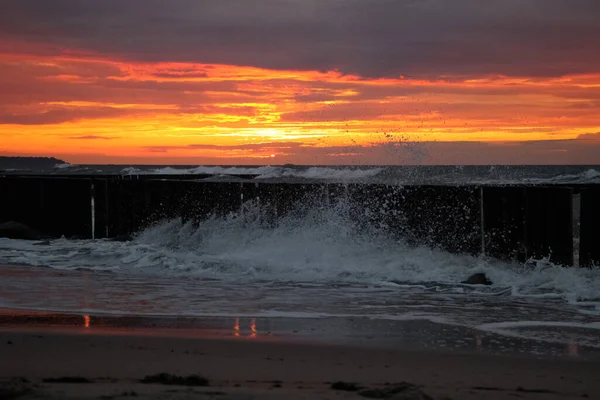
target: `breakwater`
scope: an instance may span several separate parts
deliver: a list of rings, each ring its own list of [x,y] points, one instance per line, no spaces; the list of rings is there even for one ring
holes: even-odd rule
[[[50,237],[64,237],[76,239],[118,238],[130,235],[160,220],[180,218],[186,221],[200,221],[211,216],[224,217],[231,214],[242,215],[249,203],[261,208],[262,223],[273,226],[290,214],[298,216],[312,207],[328,207],[343,202],[351,219],[356,222],[356,228],[375,226],[381,233],[398,237],[410,244],[437,247],[452,253],[481,254],[504,260],[520,260],[547,258],[557,264],[587,266],[600,264],[600,185],[594,184],[429,184],[401,184],[337,181],[313,181],[305,179],[256,179],[257,175],[165,174],[130,175],[110,174],[13,174],[0,175],[0,223],[14,221],[32,228]]]

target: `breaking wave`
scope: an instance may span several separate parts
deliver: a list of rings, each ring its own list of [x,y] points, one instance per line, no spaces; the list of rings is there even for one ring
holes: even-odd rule
[[[355,181],[377,183],[402,184],[467,184],[471,185],[492,184],[600,184],[600,170],[593,166],[386,166],[369,167],[347,166],[324,167],[312,166],[266,166],[252,167],[230,166],[210,166],[178,167],[168,166],[166,167],[126,167],[117,172],[124,176],[151,175],[185,175],[250,176],[258,180],[281,179],[292,180],[297,179],[321,182],[351,182]]]
[[[273,226],[265,216],[265,210],[254,202],[247,202],[241,212],[222,217],[214,216],[203,221],[183,223],[179,220],[163,221],[137,234],[131,242],[115,242],[107,240],[93,240],[73,241],[64,239],[53,241],[46,246],[23,241],[0,239],[0,263],[36,265],[66,270],[85,269],[118,273],[151,275],[159,277],[184,276],[228,282],[333,283],[376,285],[401,288],[418,288],[427,291],[546,299],[581,305],[593,313],[600,312],[600,269],[563,268],[542,260],[525,265],[518,263],[507,263],[487,258],[453,254],[434,248],[407,245],[402,239],[392,238],[376,227],[362,224],[350,215],[344,203],[307,209],[302,213],[291,213]],[[465,285],[460,283],[473,273],[485,273],[494,284],[488,287]]]

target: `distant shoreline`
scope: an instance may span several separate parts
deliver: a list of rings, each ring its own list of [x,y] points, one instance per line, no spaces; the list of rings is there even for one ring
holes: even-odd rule
[[[52,168],[59,164],[66,164],[66,162],[62,160],[52,157],[32,157],[16,156],[14,157],[0,156],[0,170],[16,169],[18,170],[37,169],[41,169]]]

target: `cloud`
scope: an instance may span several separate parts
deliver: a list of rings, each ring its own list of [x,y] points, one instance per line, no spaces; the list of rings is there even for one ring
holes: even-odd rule
[[[597,0],[506,0],[492,4],[479,0],[348,0],[342,1],[306,0],[233,0],[227,1],[191,0],[172,0],[167,8],[163,0],[112,0],[96,1],[66,0],[5,0],[0,3],[0,40],[41,44],[46,52],[61,51],[90,52],[127,60],[196,62],[256,66],[275,69],[338,70],[367,77],[392,76],[420,76],[501,74],[523,76],[554,76],[595,71],[600,63],[600,25],[598,19],[600,4]]]
[[[261,151],[279,149],[295,149],[305,146],[299,142],[268,142],[264,143],[256,143],[233,145],[194,144],[177,146],[179,145],[168,145],[144,146],[142,149],[149,152],[156,153],[164,153],[181,150],[195,150],[200,151],[204,150],[223,151],[244,150],[257,151]]]
[[[600,141],[600,132],[595,132],[597,133],[589,133],[581,134],[577,136],[577,140],[593,140]]]
[[[334,165],[338,164],[355,165],[509,165],[558,165],[562,164],[577,165],[600,165],[600,141],[590,142],[575,140],[556,140],[552,141],[496,143],[472,142],[432,142],[410,143],[400,146],[385,144],[369,146],[330,146],[322,147],[302,146],[297,143],[289,144],[291,148],[285,153],[269,160],[270,165],[282,165],[288,163],[302,165]],[[216,165],[223,164],[222,151],[211,147],[211,151],[179,154],[175,151],[177,146],[163,146],[174,151],[170,154],[146,152],[134,155],[133,148],[129,155],[124,156],[122,150],[111,153],[99,153],[92,150],[85,153],[72,153],[65,151],[52,151],[54,156],[73,163],[124,164],[155,164]],[[232,150],[239,150],[228,156],[227,162],[243,165],[257,165],[257,159],[253,154],[260,153],[261,147],[256,149],[233,146]],[[0,155],[20,155],[14,152],[0,151]],[[28,155],[48,155],[43,152],[35,153],[27,152]],[[265,146],[278,145],[275,143],[264,143]]]
[[[128,114],[128,110],[118,109],[108,107],[93,108],[86,108],[82,109],[76,108],[60,108],[34,113],[24,113],[18,114],[4,113],[0,113],[0,124],[33,125],[59,124],[61,123],[83,119],[116,118]]]
[[[166,69],[155,71],[151,73],[152,76],[158,78],[183,78],[187,79],[192,78],[205,78],[208,76],[207,72],[203,70],[199,70],[192,68],[185,68],[183,69]]]
[[[69,137],[69,139],[74,140],[113,140],[117,138],[115,137],[111,137],[96,135],[86,135],[82,136],[75,136]]]

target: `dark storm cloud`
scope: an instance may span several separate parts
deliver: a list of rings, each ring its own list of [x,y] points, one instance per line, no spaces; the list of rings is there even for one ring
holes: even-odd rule
[[[554,76],[572,73],[594,72],[600,62],[600,2],[596,0],[341,0],[140,0],[3,0],[0,4],[0,41],[44,44],[58,49],[71,48],[96,52],[123,59],[151,61],[172,61],[233,64],[282,69],[340,70],[345,73],[367,76],[427,76],[451,75],[470,76],[494,73],[523,76]]]

